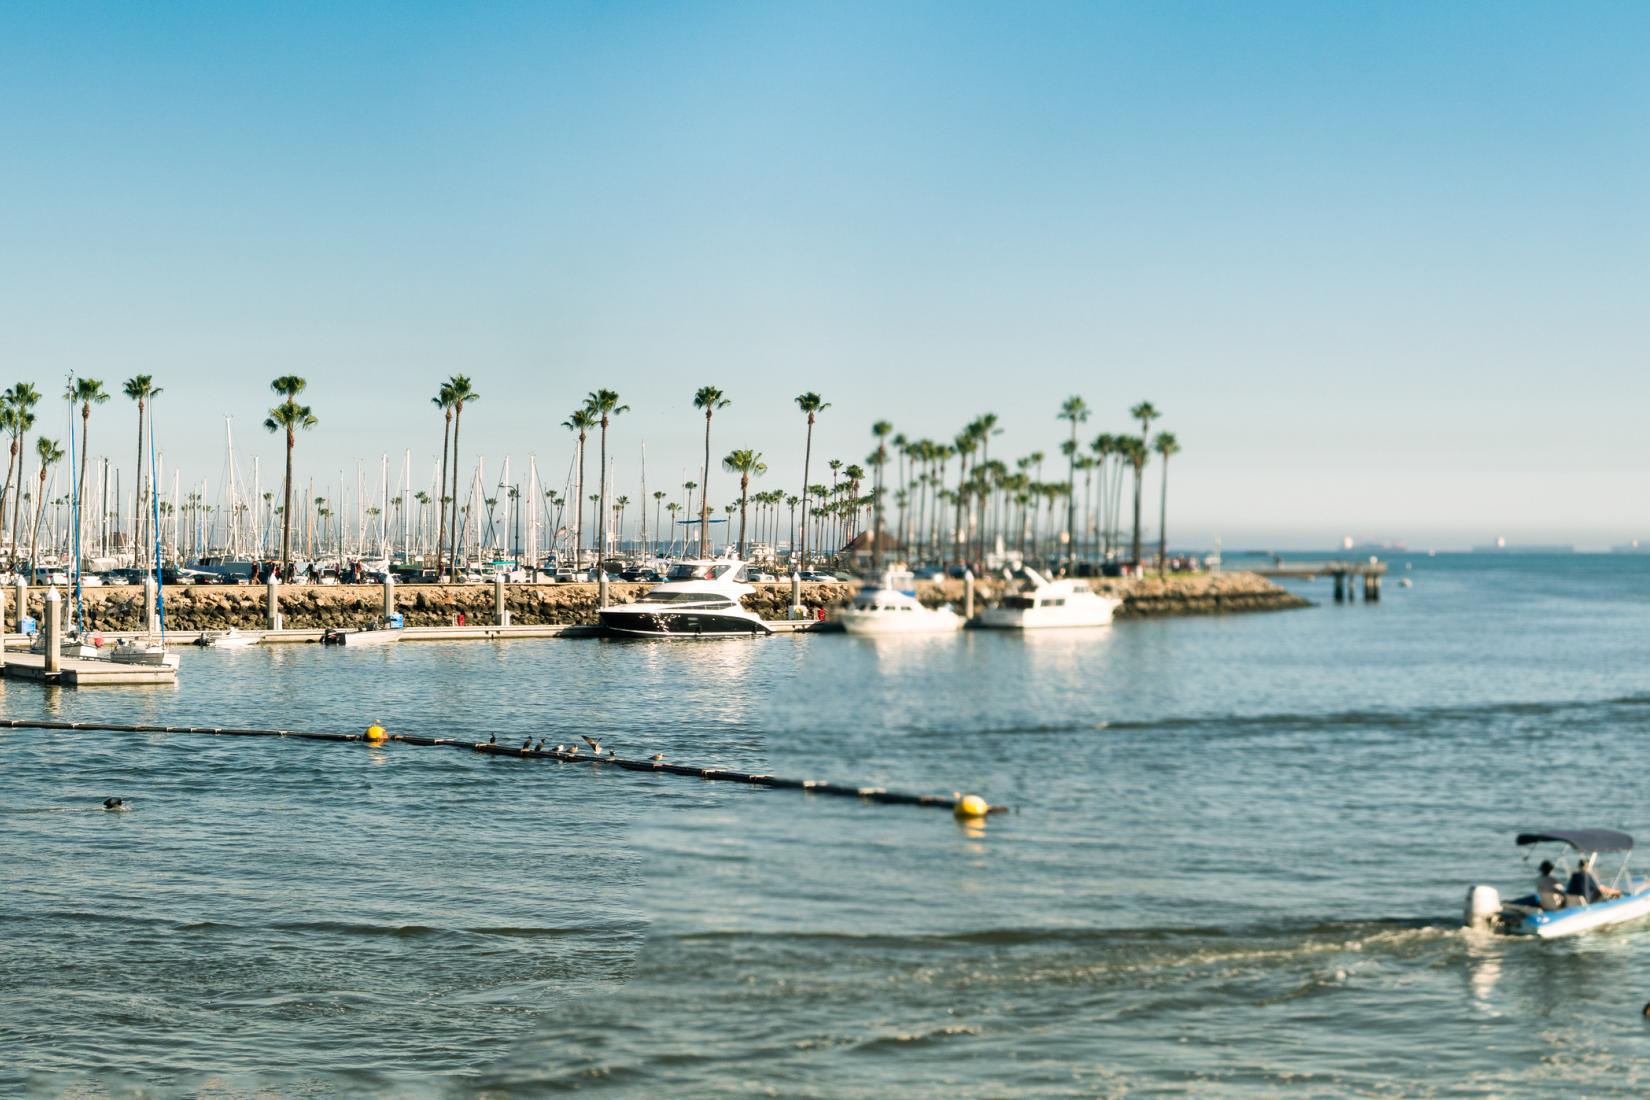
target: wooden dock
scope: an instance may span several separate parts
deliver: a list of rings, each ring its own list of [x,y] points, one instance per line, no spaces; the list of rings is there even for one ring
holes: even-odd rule
[[[19,679],[73,686],[143,686],[176,684],[178,670],[165,667],[117,663],[112,661],[62,657],[57,672],[48,672],[45,667],[45,655],[10,651],[4,654],[3,672],[6,679]]]
[[[1251,567],[1248,571],[1265,578],[1310,580],[1326,576],[1334,581],[1334,602],[1351,602],[1355,597],[1357,582],[1361,577],[1363,584],[1363,596],[1366,603],[1379,602],[1382,580],[1389,569],[1386,563],[1374,560],[1359,562],[1341,560],[1296,562],[1286,562],[1278,558],[1270,565]]]

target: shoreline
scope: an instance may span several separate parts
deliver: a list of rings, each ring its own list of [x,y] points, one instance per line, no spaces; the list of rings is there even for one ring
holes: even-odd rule
[[[1127,619],[1285,610],[1311,606],[1311,602],[1253,573],[1233,572],[1137,578],[1103,578],[1090,582],[1096,591],[1123,599],[1116,618]],[[280,608],[286,629],[367,629],[381,623],[386,593],[382,585],[305,585],[280,588]],[[266,630],[264,586],[188,586],[170,587],[165,594],[168,631]],[[469,627],[496,625],[494,584],[403,585],[394,587],[394,605],[408,627],[449,627],[461,613]],[[512,626],[594,626],[599,596],[595,583],[504,586],[505,605]],[[88,630],[131,632],[143,629],[143,595],[141,586],[103,586],[83,590]],[[857,581],[803,583],[802,600],[810,618],[846,604],[860,585]],[[767,619],[786,620],[791,596],[789,581],[759,583],[744,604]],[[931,606],[962,603],[963,581],[918,584],[919,599]],[[619,582],[609,585],[610,603],[623,603],[641,596],[652,584]],[[1002,583],[991,577],[975,582],[978,607],[994,600]],[[38,619],[43,612],[44,588],[29,588],[27,613]],[[16,627],[15,589],[7,589],[4,627]]]

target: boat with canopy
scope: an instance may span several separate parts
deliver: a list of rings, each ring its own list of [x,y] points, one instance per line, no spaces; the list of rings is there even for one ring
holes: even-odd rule
[[[1468,889],[1463,923],[1469,928],[1511,935],[1557,938],[1640,919],[1650,914],[1650,877],[1634,877],[1627,866],[1635,840],[1627,833],[1602,828],[1562,828],[1524,831],[1516,834],[1516,845],[1535,851],[1548,844],[1558,847],[1551,861],[1554,880],[1568,877],[1568,888],[1533,892],[1504,901],[1495,886],[1477,885]],[[1594,871],[1599,856],[1619,857],[1612,877],[1605,879]]]

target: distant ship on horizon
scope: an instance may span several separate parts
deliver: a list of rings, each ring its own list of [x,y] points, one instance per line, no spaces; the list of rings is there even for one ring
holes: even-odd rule
[[[1472,553],[1531,554],[1573,554],[1575,550],[1572,544],[1509,544],[1505,537],[1498,537],[1493,544],[1473,546]]]

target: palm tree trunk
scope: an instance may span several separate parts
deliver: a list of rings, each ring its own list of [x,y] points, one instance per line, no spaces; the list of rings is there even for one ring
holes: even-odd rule
[[[453,430],[453,453],[452,457],[453,467],[452,481],[454,501],[449,520],[449,541],[451,545],[452,563],[452,577],[456,581],[459,575],[458,568],[457,519],[458,512],[456,487],[458,472],[459,448],[459,437],[462,409],[462,404],[455,406]]]
[[[742,561],[745,557],[746,511],[747,507],[749,478],[747,473],[741,476],[740,521],[738,544],[738,554]]]
[[[12,447],[5,463],[5,484],[0,489],[0,529],[5,529],[5,508],[8,500],[12,500],[12,468],[16,463],[18,452],[18,437],[12,434]],[[23,500],[23,474],[20,469],[16,478],[16,500],[12,502],[12,515],[16,516]],[[12,549],[12,561],[16,561],[16,524],[13,520]]]
[[[807,569],[807,555],[809,503],[809,471],[811,456],[811,436],[815,417],[811,412],[808,417],[806,433],[803,488],[801,504],[802,508],[801,545],[798,569]]]
[[[1134,468],[1133,517],[1132,558],[1137,569],[1139,568],[1141,552],[1141,534],[1140,529],[1142,480],[1143,466],[1138,464]]]
[[[4,530],[7,500],[11,498],[11,492],[13,473],[13,465],[19,463],[19,457],[21,444],[20,435],[13,435],[10,445],[7,472],[4,487],[0,489],[0,530]],[[12,529],[11,559],[14,564],[18,557],[16,516],[20,513],[21,507],[23,472],[20,467],[17,472],[18,489],[15,500],[11,500],[13,518]]]
[[[38,535],[38,530],[45,506],[44,493],[46,483],[47,469],[46,465],[42,460],[38,477],[39,483],[31,526],[31,531],[29,559],[32,574],[36,558],[36,550]],[[21,494],[17,504],[21,505]]]
[[[708,475],[710,452],[710,432],[712,413],[708,407],[705,414],[705,428],[704,461],[701,488],[701,501],[700,554],[702,558],[709,556],[708,527]]]
[[[607,417],[604,415],[601,421],[599,495],[597,514],[598,518],[598,528],[593,534],[593,543],[597,552],[598,562],[606,552],[606,543],[605,534],[607,511],[606,491],[608,474],[606,444]],[[622,532],[622,515],[619,528]]]
[[[290,539],[292,488],[292,457],[295,444],[295,431],[289,424],[286,434],[286,451],[283,496],[281,557],[282,561],[282,581],[290,579]]]
[[[80,474],[75,493],[76,507],[76,544],[75,551],[76,555],[75,568],[78,576],[84,551],[85,527],[83,520],[86,470],[87,466],[88,452],[87,448],[89,431],[89,402],[83,404],[82,411],[83,424],[82,429],[80,463]]]
[[[436,560],[437,577],[444,576],[444,559],[446,528],[447,477],[452,415],[448,409],[444,416],[443,449],[439,479]]]
[[[584,487],[586,471],[586,434],[581,430],[578,441],[578,476],[575,497],[575,527],[573,544],[574,548],[574,568],[578,567],[579,557],[582,551],[583,511],[585,500]]]
[[[1164,453],[1162,465],[1160,497],[1160,536],[1158,560],[1158,570],[1160,578],[1164,575],[1166,564],[1166,502],[1168,474],[1168,455]]]

